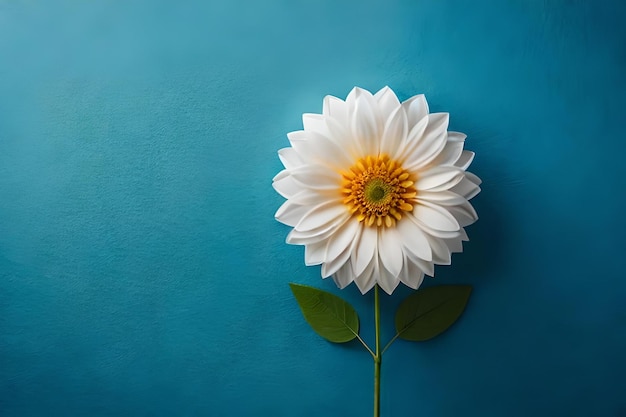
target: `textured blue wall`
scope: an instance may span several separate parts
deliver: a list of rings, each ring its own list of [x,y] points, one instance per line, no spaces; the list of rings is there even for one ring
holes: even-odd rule
[[[474,201],[481,219],[468,230],[471,240],[449,267],[439,267],[433,283],[471,283],[476,288],[465,315],[451,331],[426,344],[397,343],[385,354],[381,408],[384,416],[626,416],[626,328],[625,185],[626,5],[620,1],[300,1],[158,1],[58,2],[5,0],[0,1],[0,415],[5,416],[367,416],[372,408],[372,358],[357,344],[331,345],[314,334],[305,324],[286,284],[290,281],[313,285],[346,297],[361,313],[364,339],[372,343],[371,293],[363,297],[354,286],[339,292],[331,281],[319,280],[319,269],[304,267],[302,248],[283,244],[288,229],[272,218],[282,199],[271,189],[271,179],[281,168],[275,151],[287,145],[286,132],[300,128],[301,112],[320,112],[323,95],[345,96],[355,84],[375,91],[388,83],[403,99],[425,92],[433,110],[451,112],[451,128],[468,134],[467,147],[478,153],[472,170],[484,179],[483,193]],[[383,298],[383,341],[392,336],[392,311],[408,289]]]

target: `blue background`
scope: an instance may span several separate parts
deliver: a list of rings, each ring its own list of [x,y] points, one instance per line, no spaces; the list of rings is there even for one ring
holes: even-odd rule
[[[478,153],[472,168],[484,181],[483,192],[473,201],[481,220],[467,230],[472,241],[426,284],[471,283],[475,289],[465,314],[449,332],[425,344],[397,341],[383,358],[382,416],[626,416],[626,327],[625,184],[626,3],[618,1],[279,1],[144,1],[56,2],[0,0],[0,415],[5,416],[365,416],[371,414],[373,366],[370,356],[357,342],[334,346],[315,335],[304,322],[287,284],[291,281],[316,286],[347,298],[360,313],[364,340],[373,344],[372,292],[362,297],[354,285],[340,292],[331,281],[319,280],[319,268],[304,267],[303,248],[283,243],[289,229],[272,218],[282,199],[271,188],[271,178],[282,168],[275,152],[288,144],[285,133],[301,128],[301,113],[320,112],[323,95],[345,97],[354,84],[374,91],[389,84],[402,99],[425,92],[433,111],[451,112],[451,129],[468,133],[467,148]],[[383,298],[383,342],[393,336],[393,311],[410,290],[403,288]]]

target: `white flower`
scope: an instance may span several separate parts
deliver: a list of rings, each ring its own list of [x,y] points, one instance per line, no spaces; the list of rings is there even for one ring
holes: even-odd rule
[[[469,200],[479,193],[480,178],[466,171],[475,154],[463,149],[465,134],[447,131],[449,117],[448,113],[430,113],[424,95],[417,95],[401,103],[390,88],[385,87],[374,95],[355,86],[345,101],[332,96],[324,97],[322,114],[303,114],[304,130],[288,133],[291,146],[278,151],[285,169],[273,178],[274,189],[287,200],[277,211],[275,217],[280,222],[293,227],[287,238],[289,244],[305,245],[305,265],[321,265],[322,278],[332,276],[338,287],[343,288],[354,281],[363,294],[377,284],[390,295],[401,281],[415,290],[419,287],[425,274],[434,276],[434,264],[449,265],[452,252],[462,252],[462,241],[468,240],[464,227],[475,222],[478,217]]]

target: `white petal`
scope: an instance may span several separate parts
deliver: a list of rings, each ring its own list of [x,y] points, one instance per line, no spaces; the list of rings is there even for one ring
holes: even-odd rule
[[[402,144],[403,146],[399,149],[397,153],[390,155],[395,159],[399,159],[404,164],[412,162],[408,159],[412,156],[415,149],[419,144],[419,140],[423,135],[428,125],[428,118],[424,116],[419,122],[414,125],[411,125],[407,118],[409,130],[407,134],[406,140]]]
[[[431,227],[426,223],[422,221],[411,213],[407,213],[406,216],[408,218],[416,224],[420,228],[422,232],[432,236],[444,239],[449,239],[458,238],[463,235],[464,231],[460,229],[456,231],[442,231]]]
[[[433,167],[441,165],[454,165],[461,155],[463,151],[463,142],[450,141],[450,132],[448,132],[448,140],[446,144],[442,150],[437,157],[430,162],[429,166]]]
[[[466,174],[465,174],[468,179],[477,185],[479,185],[483,182],[482,181],[479,177],[474,174],[470,172],[466,172]]]
[[[354,280],[354,276],[350,262],[346,262],[333,276],[333,279],[337,286],[342,289],[349,285]]]
[[[467,135],[461,132],[452,131],[448,131],[448,141],[453,142],[464,142],[467,137]]]
[[[296,204],[289,200],[287,200],[281,205],[275,214],[275,219],[280,222],[289,226],[294,227],[301,219],[310,209],[310,206],[304,206]]]
[[[423,281],[424,277],[424,272],[414,263],[409,258],[405,256],[404,263],[405,267],[403,269],[402,273],[399,277],[400,281],[406,285],[411,288],[416,289],[420,286]]]
[[[294,169],[290,171],[292,178],[303,186],[313,189],[320,190],[338,190],[342,179],[339,173],[326,167],[317,165],[309,164]]]
[[[346,211],[346,214],[336,218],[330,222],[312,230],[298,230],[295,225],[294,228],[289,234],[287,238],[287,243],[294,244],[307,244],[327,239],[351,217]]]
[[[406,152],[407,160],[404,167],[409,170],[417,170],[425,166],[438,156],[445,147],[447,139],[447,129],[450,116],[446,113],[435,113],[428,115],[428,125],[422,136],[418,138],[413,138],[409,137],[408,141],[414,141],[415,145],[410,147],[413,150]]]
[[[323,114],[326,116],[331,116],[339,122],[340,124],[347,125],[349,120],[348,115],[348,107],[346,103],[342,100],[338,98],[333,96],[328,95],[324,97],[323,104]]]
[[[419,219],[415,219],[416,222],[422,230],[425,233],[432,236],[444,239],[459,238],[460,231],[441,231],[430,227],[425,223],[421,222]]]
[[[329,138],[339,146],[342,150],[342,152],[349,156],[350,160],[350,167],[354,160],[355,160],[362,156],[359,143],[353,136],[350,130],[350,123],[341,123],[332,117],[327,117],[326,122],[329,132]]]
[[[360,235],[362,226],[356,219],[352,219],[344,224],[328,239],[326,250],[325,259],[327,263],[331,262],[336,258],[342,255],[347,260],[351,253],[351,249]],[[338,266],[326,272],[323,272],[323,275],[328,276],[333,274],[338,268]]]
[[[301,232],[311,231],[322,228],[328,225],[336,223],[340,219],[344,218],[348,213],[345,206],[334,201],[325,201],[323,203],[313,207],[304,215],[295,227],[295,229]]]
[[[430,276],[434,276],[434,265],[432,261],[426,261],[422,259],[415,257],[410,253],[406,253],[408,259],[415,264],[416,267],[424,273]]]
[[[273,182],[278,181],[290,176],[290,173],[288,169],[284,169],[277,174],[275,176],[272,180]]]
[[[376,273],[378,269],[378,257],[372,257],[371,261],[364,271],[359,275],[355,275],[354,281],[363,295],[373,288],[376,283]]]
[[[397,223],[398,232],[401,237],[403,246],[407,249],[405,252],[409,252],[416,257],[418,257],[426,261],[432,261],[432,252],[428,241],[423,231],[415,221],[411,220],[415,218],[411,214],[407,214],[407,219],[403,219]]]
[[[383,289],[387,294],[391,295],[400,282],[398,277],[389,271],[387,271],[385,267],[381,267],[379,271],[379,277],[377,281],[381,289]]]
[[[376,257],[377,243],[378,238],[376,229],[371,227],[363,227],[361,235],[357,244],[356,249],[352,258],[352,264],[353,270],[357,276],[362,275],[365,270],[375,257]]]
[[[451,189],[453,192],[463,196],[466,200],[470,200],[475,196],[481,191],[480,187],[473,182],[466,178],[463,178],[463,180],[453,187]]]
[[[349,101],[348,103],[351,110],[351,127],[354,137],[358,139],[361,145],[361,151],[366,155],[375,155],[379,153],[380,134],[382,122],[376,111],[376,104],[372,95],[368,91],[356,88],[355,92],[354,107],[351,107]]]
[[[346,154],[345,150],[334,141],[323,135],[314,131],[295,131],[288,134],[289,141],[301,159],[307,162],[314,162],[320,165],[326,165],[334,169],[341,167],[350,166],[352,159]]]
[[[324,256],[325,252],[326,242],[322,241],[323,242],[318,242],[311,244],[305,245],[305,265],[309,266],[321,264],[324,260]]]
[[[414,126],[421,120],[429,113],[428,105],[424,95],[420,94],[412,97],[402,103],[402,105],[407,115],[408,119],[409,126]]]
[[[294,181],[287,170],[283,170],[273,178],[272,187],[283,197],[288,199],[300,191],[302,187]]]
[[[378,229],[378,253],[383,266],[390,273],[395,277],[398,277],[402,269],[403,257],[402,243],[403,239],[396,228]]]
[[[352,108],[353,110],[357,95],[359,91],[364,91],[361,88],[354,86],[348,94],[345,101],[346,104],[348,109],[348,114],[349,116]]]
[[[397,107],[395,111],[387,118],[385,124],[380,142],[380,151],[389,155],[395,159],[401,152],[407,139],[408,128],[408,124],[406,116],[402,107]]]
[[[460,226],[463,227],[473,224],[474,222],[478,220],[478,216],[474,208],[470,203],[467,203],[459,206],[449,207],[450,213],[454,216]]]
[[[308,154],[313,154],[317,156],[319,161],[330,162],[334,165],[340,167],[351,166],[355,158],[350,151],[350,142],[352,141],[347,132],[348,125],[342,126],[332,117],[314,114],[303,114],[303,121],[305,129],[303,135],[310,139],[308,143],[310,147],[318,147],[311,149],[305,148],[302,150]]]
[[[445,208],[436,204],[422,202],[414,206],[413,215],[423,223],[428,225],[431,229],[454,232],[458,231],[460,227],[454,216]]]
[[[303,190],[300,186],[300,190],[295,194],[289,197],[289,200],[297,204],[302,205],[315,206],[323,203],[330,200],[329,196],[325,195],[324,196],[324,192],[320,192],[305,188]]]
[[[466,170],[472,162],[474,158],[475,154],[475,153],[470,151],[464,150],[459,158],[454,165],[464,170]]]
[[[457,238],[455,239],[443,239],[444,243],[448,246],[450,252],[453,253],[459,253],[463,251],[462,240]]]
[[[425,191],[420,191],[417,197],[417,202],[424,201],[445,206],[457,205],[466,203],[467,199],[463,196],[451,191],[441,191],[437,192]]]
[[[322,277],[325,278],[336,273],[347,264],[351,264],[350,259],[354,251],[355,243],[360,235],[361,229],[359,228],[355,237],[354,242],[346,248],[342,253],[332,259],[327,256],[327,260],[322,266]],[[327,246],[327,252],[328,254],[328,244]]]
[[[323,263],[321,270],[322,278],[326,278],[337,273],[341,268],[350,263],[349,261],[351,253],[348,247],[343,253],[338,256]]]
[[[386,86],[373,95],[375,99],[376,99],[381,116],[383,120],[387,120],[398,108],[401,108],[401,104],[394,92],[387,86]]]
[[[304,131],[310,132],[314,132],[318,133],[327,137],[329,136],[329,131],[325,120],[326,118],[324,115],[311,113],[305,113],[302,115],[302,119]]]
[[[451,254],[448,247],[443,239],[435,237],[430,235],[426,235],[429,241],[433,254],[433,262],[440,265],[451,265]]]
[[[443,166],[439,166],[420,173],[419,177],[415,183],[415,187],[419,190],[432,191],[441,191],[448,190],[460,182],[461,182],[464,177],[464,172],[455,167]]]
[[[298,155],[296,151],[293,148],[289,147],[287,148],[283,148],[278,151],[279,158],[282,163],[286,169],[290,169],[294,168],[303,164],[303,162]]]

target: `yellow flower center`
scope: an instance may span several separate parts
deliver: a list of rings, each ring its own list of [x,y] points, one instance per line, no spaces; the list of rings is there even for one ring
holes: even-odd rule
[[[387,227],[393,227],[402,217],[403,213],[412,211],[417,193],[411,174],[402,167],[400,163],[392,160],[386,155],[362,157],[347,171],[342,173],[343,178],[341,191],[344,196],[343,202],[348,208],[351,214],[356,215],[358,220],[368,226]]]

